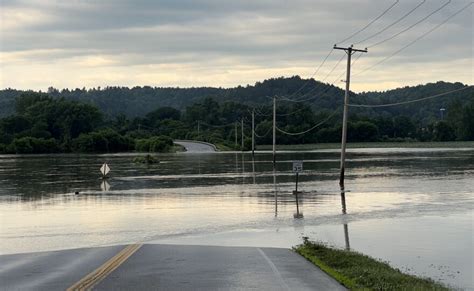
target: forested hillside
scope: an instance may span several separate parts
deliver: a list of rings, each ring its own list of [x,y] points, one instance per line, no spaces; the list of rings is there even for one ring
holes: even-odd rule
[[[182,110],[167,106],[149,107],[148,113],[133,118],[121,113],[116,115],[106,114],[92,102],[83,102],[64,97],[54,97],[54,93],[24,92],[14,98],[14,113],[0,120],[0,153],[94,152],[141,151],[170,151],[173,139],[193,139],[206,141],[235,149],[241,149],[240,127],[242,120],[244,127],[244,149],[249,149],[251,144],[251,112],[255,111],[256,136],[258,144],[270,144],[272,140],[272,100],[265,96],[257,106],[257,98],[250,100],[251,94],[245,97],[247,102],[241,103],[218,97],[206,97],[188,105]],[[352,96],[351,104],[382,104],[406,101],[450,91],[456,88],[461,91],[411,104],[377,108],[363,108],[351,107],[348,126],[348,142],[393,141],[439,141],[474,140],[474,88],[441,82],[436,84],[400,89],[382,93],[366,93]],[[271,90],[280,91],[276,107],[278,144],[341,142],[342,96],[327,97],[319,106],[314,105],[321,99],[318,95],[309,102],[292,102],[296,99],[305,100],[304,96],[288,98],[283,95],[284,87],[270,86]],[[329,91],[338,89],[322,85]],[[9,95],[16,95],[17,91],[9,91]],[[279,84],[283,80],[269,80]],[[245,89],[235,88],[225,92]],[[440,91],[433,91],[441,86]],[[128,105],[122,105],[126,110]]]
[[[95,105],[107,116],[116,116],[122,113],[128,117],[140,117],[159,107],[171,107],[181,110],[194,103],[210,97],[220,103],[230,101],[251,106],[271,104],[271,96],[288,97],[301,100],[310,99],[307,103],[316,111],[328,109],[334,109],[341,104],[344,93],[340,88],[313,80],[306,80],[297,76],[289,78],[278,78],[257,82],[254,86],[238,87],[229,89],[204,87],[200,88],[175,88],[143,87],[115,87],[84,89],[65,89],[60,91],[51,87],[47,93],[54,98],[62,97],[68,100],[79,101]],[[398,106],[373,110],[357,109],[353,111],[372,116],[374,115],[391,116],[403,115],[410,116],[415,121],[427,124],[434,118],[440,115],[439,108],[446,108],[454,99],[464,104],[474,98],[473,90],[466,90],[445,97],[437,98],[413,105]],[[408,87],[382,92],[366,92],[359,94],[352,93],[352,103],[376,104],[389,103],[415,99],[460,88],[465,85],[458,83],[437,82],[413,87]],[[19,96],[23,91],[11,89],[0,90],[0,117],[4,117],[14,112],[15,97]]]

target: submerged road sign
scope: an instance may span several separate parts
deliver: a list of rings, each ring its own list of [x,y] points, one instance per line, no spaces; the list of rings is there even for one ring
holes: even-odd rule
[[[110,172],[110,169],[107,163],[105,163],[101,166],[100,171],[102,174],[103,178],[107,176],[106,175]]]
[[[299,160],[297,161],[293,161],[293,172],[298,173],[302,172],[303,170],[303,161]]]

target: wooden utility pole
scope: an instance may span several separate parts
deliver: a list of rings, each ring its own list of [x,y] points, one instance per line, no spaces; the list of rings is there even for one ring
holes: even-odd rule
[[[252,154],[254,157],[255,143],[255,109],[253,109],[252,112]]]
[[[273,99],[273,166],[275,169],[276,161],[276,96],[274,96]]]
[[[340,173],[340,182],[339,182],[341,189],[341,194],[343,194],[345,190],[344,186],[345,166],[345,160],[347,137],[348,108],[349,100],[350,80],[351,58],[352,54],[356,52],[361,52],[367,53],[367,49],[362,50],[358,49],[354,49],[352,45],[346,48],[338,47],[335,44],[334,49],[340,50],[344,50],[347,54],[347,64],[345,93],[344,104],[343,122],[342,135],[341,150]]]
[[[235,131],[234,129],[235,135],[235,147],[237,148],[238,143],[237,128],[237,122],[235,122]]]
[[[198,119],[197,124],[198,138],[199,140],[200,138],[200,122]]]
[[[244,151],[244,121],[242,117],[241,122],[241,151]]]

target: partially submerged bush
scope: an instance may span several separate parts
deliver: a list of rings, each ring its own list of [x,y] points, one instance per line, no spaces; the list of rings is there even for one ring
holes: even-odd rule
[[[157,137],[153,137],[146,139],[140,139],[136,140],[135,145],[135,150],[141,152],[169,152],[171,149],[173,145],[173,141],[170,137],[164,136],[155,136]]]

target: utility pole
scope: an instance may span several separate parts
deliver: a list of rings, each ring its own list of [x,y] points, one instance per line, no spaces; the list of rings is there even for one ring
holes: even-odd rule
[[[255,144],[255,109],[253,109],[252,112],[252,156],[254,156]]]
[[[345,157],[346,151],[347,133],[348,111],[350,83],[350,79],[351,59],[352,54],[356,52],[361,52],[367,53],[367,48],[363,50],[358,49],[354,49],[352,45],[349,47],[345,48],[334,45],[334,49],[340,50],[344,50],[347,54],[347,60],[346,81],[345,92],[344,105],[343,122],[342,135],[341,150],[340,173],[340,182],[339,182],[341,190],[341,196],[345,193],[344,183],[345,167]]]
[[[275,169],[276,161],[276,96],[273,96],[273,166]]]
[[[199,140],[200,138],[200,122],[198,119],[197,124],[198,138]]]
[[[237,148],[238,141],[236,140],[238,139],[237,134],[237,122],[235,122],[235,131],[234,129],[235,135],[235,147]]]
[[[241,151],[244,151],[244,121],[242,117],[241,122]]]

